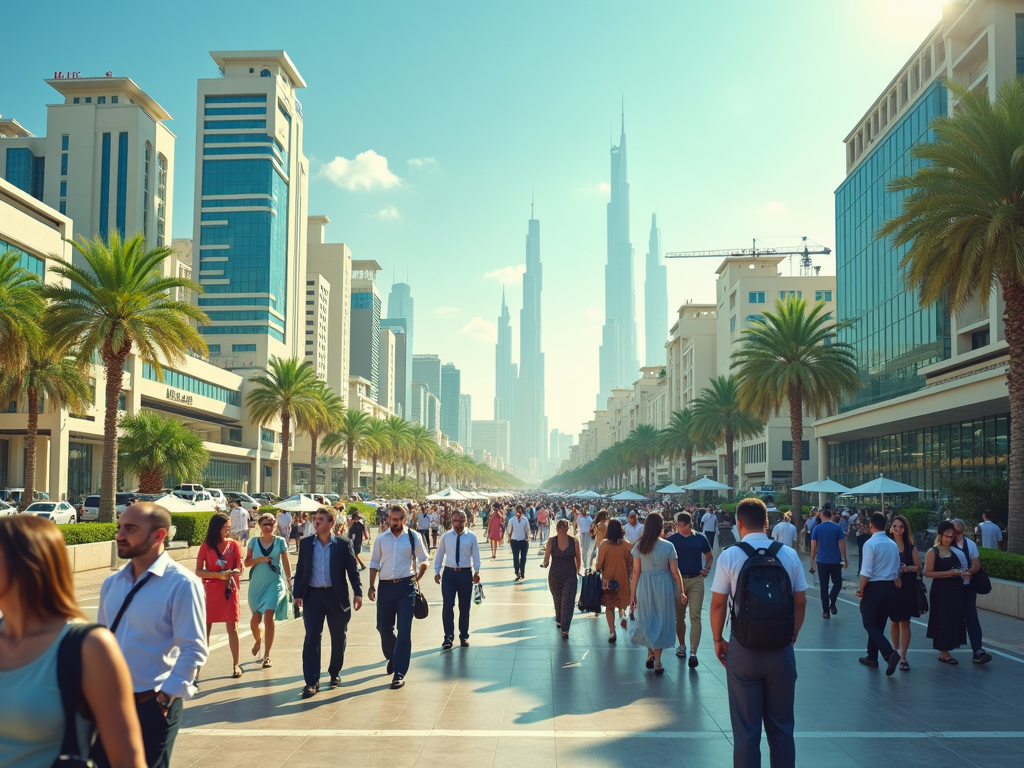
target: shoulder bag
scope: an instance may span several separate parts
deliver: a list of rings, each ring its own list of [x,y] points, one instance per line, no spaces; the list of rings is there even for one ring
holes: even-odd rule
[[[917,585],[917,600],[915,616],[919,617],[929,612],[929,604],[927,590],[924,584],[924,568],[922,564],[921,572],[915,574]]]
[[[427,601],[420,589],[419,584],[415,577],[416,572],[415,539],[414,533],[410,530],[408,531],[411,549],[411,555],[413,571],[413,582],[415,590],[414,617],[417,619],[426,619],[429,613],[429,606]]]
[[[982,569],[970,576],[970,584],[974,586],[976,592],[980,595],[984,595],[989,594],[992,590],[991,578]],[[964,546],[961,549],[967,560],[969,570],[972,566],[972,560],[969,553],[969,547],[965,538]]]
[[[53,763],[51,768],[96,768],[96,764],[87,757],[91,745],[87,743],[84,750],[79,742],[76,718],[82,696],[81,686],[82,676],[82,647],[85,637],[99,624],[72,624],[62,640],[58,649],[57,672],[57,679],[60,691],[64,716],[64,731],[59,755]]]

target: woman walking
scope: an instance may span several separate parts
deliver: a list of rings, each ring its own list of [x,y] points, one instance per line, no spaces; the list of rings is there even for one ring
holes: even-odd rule
[[[899,670],[909,671],[910,667],[906,658],[911,638],[910,618],[920,615],[918,611],[918,579],[922,568],[918,553],[914,544],[912,532],[909,522],[903,515],[896,515],[890,526],[890,532],[899,549],[900,559],[900,585],[897,589],[890,617],[890,631],[893,648],[898,650],[900,654]]]
[[[679,594],[684,605],[687,601],[678,569],[676,549],[672,543],[660,537],[664,526],[661,514],[653,512],[646,517],[643,534],[633,549],[633,573],[631,603],[637,614],[637,625],[632,634],[633,643],[647,647],[648,654],[645,666],[659,676],[664,673],[661,658],[663,649],[675,647],[675,595]]]
[[[266,512],[257,520],[261,535],[250,540],[244,565],[250,569],[249,586],[247,600],[252,613],[250,627],[254,640],[252,656],[259,656],[263,639],[261,631],[261,618],[265,632],[265,642],[262,668],[266,669],[273,666],[270,655],[275,633],[275,613],[278,606],[287,593],[287,586],[291,580],[291,572],[286,543],[283,538],[273,535],[274,517]],[[261,555],[254,556],[257,549]],[[282,580],[282,567],[285,576]]]
[[[605,538],[598,550],[596,568],[602,575],[602,603],[606,609],[606,617],[610,634],[609,643],[617,642],[617,634],[615,626],[615,612],[617,608],[624,617],[625,611],[630,606],[631,596],[628,587],[630,570],[632,566],[632,558],[631,549],[625,541],[623,527],[619,520],[613,519],[608,522]]]
[[[205,541],[199,548],[195,572],[203,581],[206,598],[206,637],[209,645],[213,623],[225,623],[233,664],[232,678],[242,677],[242,670],[239,664],[239,639],[238,635],[240,575],[243,571],[240,547],[236,541],[230,538],[231,520],[226,514],[216,513],[210,520]]]
[[[559,520],[556,526],[556,535],[546,542],[544,562],[541,567],[546,568],[551,565],[548,577],[548,583],[554,604],[556,625],[561,631],[562,640],[567,640],[575,606],[577,590],[577,581],[581,568],[581,555],[578,541],[569,534],[569,526],[567,520]]]
[[[492,509],[489,519],[488,526],[488,538],[491,545],[492,555],[491,560],[496,559],[498,547],[504,537],[505,527],[505,523],[503,514],[499,505],[495,505]]]
[[[724,550],[736,543],[734,531],[735,520],[731,513],[726,510],[719,510],[719,520],[717,528],[719,537],[720,549]]]
[[[954,524],[947,519],[939,523],[934,547],[927,552],[924,575],[932,580],[928,618],[927,637],[932,639],[934,649],[939,651],[938,661],[951,665],[957,665],[958,661],[950,655],[950,651],[959,647],[967,642],[964,602],[963,579],[965,571],[961,569],[960,562],[951,549],[955,539]]]
[[[348,530],[348,536],[351,541],[352,549],[360,570],[367,570],[360,556],[363,539],[369,540],[369,532],[356,509],[351,514]]]

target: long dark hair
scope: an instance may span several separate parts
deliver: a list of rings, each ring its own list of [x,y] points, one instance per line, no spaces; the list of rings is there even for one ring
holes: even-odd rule
[[[905,549],[913,547],[914,541],[912,531],[909,522],[905,516],[898,514],[893,517],[893,519],[890,524],[890,534],[891,532],[891,525],[897,521],[901,522],[904,527],[903,535],[903,545]]]
[[[206,546],[219,552],[219,545],[223,540],[222,531],[225,525],[230,524],[230,519],[225,513],[216,513],[210,519],[205,539]]]
[[[646,517],[642,534],[638,543],[638,549],[641,554],[650,554],[653,549],[656,542],[661,538],[664,522],[663,518],[660,513],[652,512]]]
[[[0,547],[11,588],[18,591],[22,610],[40,619],[61,618],[69,620],[86,618],[77,604],[73,586],[74,582],[64,538],[59,529],[48,520],[34,515],[20,514],[0,517]]]
[[[613,544],[617,544],[621,543],[624,537],[624,534],[621,522],[618,519],[614,518],[608,522],[605,539]]]

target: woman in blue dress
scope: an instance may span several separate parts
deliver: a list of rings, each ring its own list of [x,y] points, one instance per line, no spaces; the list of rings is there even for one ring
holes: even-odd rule
[[[259,517],[258,524],[261,535],[250,539],[244,566],[249,569],[248,605],[252,613],[250,627],[254,638],[253,657],[259,656],[262,642],[261,618],[265,629],[265,642],[262,668],[273,667],[270,656],[275,630],[275,613],[279,603],[286,594],[291,580],[291,572],[286,543],[282,537],[274,535],[275,517],[267,512]]]
[[[675,647],[676,608],[677,594],[685,606],[686,598],[678,568],[676,549],[672,543],[661,538],[663,519],[660,513],[650,513],[646,519],[641,537],[633,549],[632,604],[636,612],[637,625],[632,634],[633,643],[647,647],[648,653],[645,667],[654,670],[656,675],[661,675],[665,672],[661,662],[662,650]]]

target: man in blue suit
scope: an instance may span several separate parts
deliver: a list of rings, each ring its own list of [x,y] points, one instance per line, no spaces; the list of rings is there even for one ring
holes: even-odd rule
[[[352,608],[359,610],[363,604],[360,577],[350,540],[346,536],[336,537],[331,534],[335,519],[328,508],[320,508],[314,518],[315,537],[302,538],[293,591],[295,606],[303,609],[305,632],[302,656],[303,675],[305,683],[302,698],[310,698],[318,692],[321,664],[321,642],[325,618],[331,637],[331,654],[328,668],[331,688],[340,686],[340,672],[343,665],[347,630]],[[349,581],[354,595],[350,604]]]

